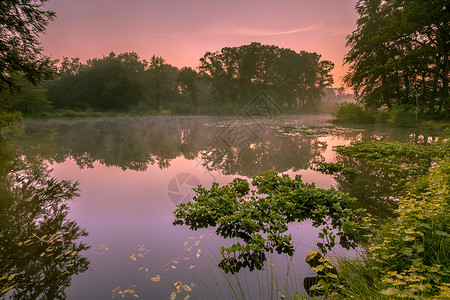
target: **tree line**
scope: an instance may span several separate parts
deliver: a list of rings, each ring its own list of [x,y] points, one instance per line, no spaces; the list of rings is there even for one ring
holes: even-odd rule
[[[178,68],[166,63],[162,57],[154,56],[149,61],[143,60],[134,52],[116,54],[112,52],[108,55],[101,58],[88,59],[84,64],[79,58],[64,58],[60,61],[55,77],[46,81],[38,88],[33,88],[16,73],[12,77],[17,86],[22,88],[20,93],[8,91],[7,96],[12,107],[28,114],[49,110],[51,106],[57,109],[64,109],[125,112],[157,113],[163,110],[169,110],[173,113],[237,113],[261,92],[266,92],[280,109],[287,108],[296,110],[317,105],[325,94],[323,89],[332,85],[333,79],[330,73],[334,66],[332,62],[320,60],[320,55],[304,51],[296,52],[292,50],[258,43],[252,43],[238,47],[226,47],[214,53],[208,52],[201,58],[198,71],[188,67]],[[27,98],[23,95],[32,93]]]
[[[323,88],[332,84],[333,80],[329,73],[334,66],[330,61],[320,61],[320,55],[303,51],[298,53],[292,50],[258,43],[237,47],[227,47],[214,53],[208,52],[201,58],[198,71],[189,67],[177,68],[166,63],[162,57],[153,56],[149,61],[143,60],[135,53],[110,54],[101,58],[90,59],[84,64],[77,58],[65,58],[61,61],[57,77],[44,85],[48,90],[48,98],[56,108],[86,109],[119,111],[142,110],[157,112],[164,110],[188,113],[198,112],[198,107],[228,108],[230,110],[243,108],[261,91],[267,92],[279,106],[297,109],[317,103],[323,95]]]

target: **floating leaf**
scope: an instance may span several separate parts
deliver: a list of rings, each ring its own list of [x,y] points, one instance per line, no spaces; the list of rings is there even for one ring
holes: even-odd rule
[[[156,276],[151,278],[152,281],[155,282],[159,282],[161,278],[160,275],[156,275]]]

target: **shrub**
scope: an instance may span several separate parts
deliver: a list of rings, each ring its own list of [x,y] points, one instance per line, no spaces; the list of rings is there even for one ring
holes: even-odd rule
[[[0,111],[0,129],[4,127],[6,127],[12,125],[17,122],[22,120],[22,116],[20,112],[15,111],[13,112]]]
[[[77,117],[79,114],[76,112],[70,109],[66,109],[62,114],[63,117]]]
[[[407,127],[415,127],[417,123],[415,118],[416,116],[415,115],[414,108],[403,106],[397,106],[392,108],[388,111],[387,124],[388,124],[392,126]]]
[[[367,111],[366,111],[362,105],[355,103],[351,103],[347,102],[338,105],[338,110],[335,114],[336,121],[346,123],[374,123],[376,118]]]

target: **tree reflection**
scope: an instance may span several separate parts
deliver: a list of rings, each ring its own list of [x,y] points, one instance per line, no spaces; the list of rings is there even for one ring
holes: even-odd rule
[[[145,171],[149,165],[156,165],[161,169],[169,167],[172,160],[181,156],[190,160],[200,157],[203,161],[205,166],[211,170],[219,170],[226,174],[237,174],[249,177],[261,172],[273,170],[279,172],[294,170],[307,169],[310,160],[319,158],[324,149],[318,142],[317,137],[283,136],[275,129],[256,124],[252,130],[244,133],[243,142],[237,143],[219,138],[228,129],[220,127],[208,126],[203,125],[212,119],[207,118],[154,116],[156,117],[116,118],[70,120],[58,120],[31,122],[27,124],[25,139],[16,139],[16,145],[25,155],[42,155],[47,159],[59,162],[72,159],[82,168],[91,168],[95,162],[108,166],[115,166],[127,170]]]
[[[49,167],[40,159],[31,160],[25,157],[15,158],[11,149],[6,141],[0,140],[0,147],[0,297],[6,295],[11,299],[65,299],[65,289],[70,286],[72,276],[87,271],[89,264],[87,258],[81,256],[81,252],[89,248],[78,240],[82,237],[87,236],[87,232],[79,227],[77,223],[68,219],[68,201],[77,196],[77,183],[57,179],[51,176]]]
[[[223,174],[230,175],[241,175],[251,177],[257,174],[267,171],[285,172],[291,169],[295,171],[308,168],[311,160],[321,158],[321,154],[324,149],[323,145],[319,144],[317,137],[291,136],[282,136],[278,134],[274,130],[266,131],[259,131],[256,139],[242,144],[234,144],[231,142],[222,141],[217,138],[214,139],[210,146],[200,152],[200,156],[208,170],[220,170]]]
[[[340,173],[333,175],[336,181],[337,189],[341,191],[345,192],[358,199],[357,206],[365,209],[370,213],[376,216],[386,216],[390,215],[397,205],[393,198],[399,196],[399,192],[402,190],[400,186],[396,186],[395,182],[399,179],[387,170],[363,160],[339,155],[336,161],[341,161],[346,167],[356,169],[356,174],[350,177]]]

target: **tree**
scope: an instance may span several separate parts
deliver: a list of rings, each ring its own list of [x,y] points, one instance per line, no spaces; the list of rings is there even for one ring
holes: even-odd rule
[[[329,73],[335,65],[329,61],[320,61],[320,55],[304,51],[296,52],[290,49],[281,48],[271,45],[263,45],[259,43],[253,43],[237,47],[227,47],[214,53],[208,52],[200,60],[200,73],[208,78],[211,85],[212,97],[216,103],[230,102],[243,106],[247,105],[259,92],[264,91],[269,92],[281,106],[297,109],[301,108],[305,105],[317,102],[323,94],[322,89],[332,84],[333,80]]]
[[[20,111],[23,115],[38,114],[50,110],[52,106],[52,102],[47,99],[47,90],[40,85],[33,85],[22,76],[15,73],[11,74],[11,78],[19,90],[6,90],[0,94],[0,96],[6,100],[2,108],[14,111]]]
[[[48,0],[7,0],[5,1],[0,1],[0,91],[9,88],[16,88],[14,81],[10,76],[14,73],[18,73],[24,76],[29,81],[34,84],[53,75],[54,71],[54,62],[48,57],[42,54],[42,49],[38,40],[38,36],[45,31],[46,26],[55,17],[55,13],[44,9],[44,4]]]
[[[197,76],[198,75],[196,71],[189,67],[184,67],[179,72],[177,77],[178,87],[181,94],[190,98],[192,102],[193,107],[197,108],[197,102],[199,90],[196,84]]]
[[[141,78],[147,68],[148,62],[140,60],[139,56],[135,53],[124,53],[116,55],[112,52],[107,56],[88,60],[85,64],[80,63],[78,58],[71,59],[64,58],[60,68],[60,78],[48,83],[49,97],[58,108],[62,108],[81,109],[92,108],[100,110],[128,111],[131,105],[136,104],[144,98],[143,83]]]
[[[347,45],[350,49],[343,62],[350,65],[350,71],[345,78],[346,83],[352,88],[360,101],[369,106],[380,107],[385,105],[390,108],[395,105],[415,106],[423,113],[435,114],[440,113],[449,113],[449,82],[450,20],[447,1],[443,0],[426,1],[416,0],[391,0],[387,1],[375,0],[359,0],[356,7],[360,17],[357,22],[357,29],[347,37]]]

